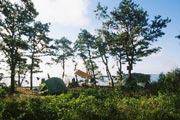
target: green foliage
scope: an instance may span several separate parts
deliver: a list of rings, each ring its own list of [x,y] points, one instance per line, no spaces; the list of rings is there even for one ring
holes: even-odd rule
[[[4,98],[6,96],[7,92],[5,89],[0,86],[0,98]]]
[[[100,58],[101,58],[102,62],[105,66],[106,68],[106,72],[109,79],[110,80],[111,80],[112,85],[114,88],[114,84],[113,79],[111,73],[109,69],[109,59],[110,55],[109,46],[110,46],[109,44],[113,37],[112,37],[113,35],[109,32],[106,30],[99,30],[98,36],[96,38],[95,45],[97,49],[96,52],[96,56]]]
[[[74,45],[74,49],[77,53],[77,55],[81,57],[83,61],[85,66],[88,73],[92,74],[93,79],[96,79],[96,72],[98,71],[96,71],[98,67],[94,61],[92,61],[96,58],[95,51],[96,48],[95,43],[95,37],[88,32],[88,31],[84,29],[79,33],[78,38],[75,42]]]
[[[172,71],[165,74],[160,74],[160,78],[158,82],[159,85],[160,83],[159,87],[160,85],[159,89],[162,91],[176,92],[180,92],[180,68],[177,68],[173,70]]]
[[[138,73],[133,73],[132,75],[133,79],[136,79],[134,80],[138,82],[149,83],[150,81],[150,75],[146,74]]]
[[[6,61],[9,66],[9,69],[11,73],[11,92],[13,93],[15,89],[15,74],[16,74],[15,70],[18,62],[22,56],[21,53],[28,49],[29,46],[28,45],[27,40],[25,40],[26,36],[25,31],[26,33],[26,29],[35,18],[38,14],[35,9],[33,4],[31,0],[21,1],[21,4],[13,3],[8,0],[0,0],[0,16],[2,16],[0,19],[0,39],[2,40],[0,44],[0,48],[1,50],[4,54],[7,59],[7,61]]]
[[[118,88],[114,89],[110,88],[91,88],[87,89],[76,90],[74,89],[70,92],[66,94],[62,94],[58,96],[48,96],[38,97],[32,98],[28,100],[12,99],[5,99],[0,102],[0,119],[18,120],[22,120],[24,119],[28,120],[32,119],[37,120],[42,119],[47,120],[51,119],[56,120],[62,119],[60,120],[85,120],[83,119],[90,120],[149,120],[175,120],[180,119],[180,106],[179,101],[180,99],[179,94],[165,94],[159,93],[155,96],[140,92],[137,91],[133,93],[123,91]]]
[[[164,19],[162,19],[160,15],[154,17],[154,20],[149,21],[149,15],[148,17],[147,11],[143,10],[139,5],[135,3],[131,0],[122,0],[119,5],[118,7],[114,8],[114,10],[109,13],[107,11],[107,7],[102,7],[99,3],[95,12],[98,17],[103,19],[103,29],[105,28],[110,32],[115,34],[115,38],[111,40],[111,44],[109,44],[112,49],[112,53],[116,53],[113,55],[117,56],[120,61],[124,60],[128,65],[129,70],[128,68],[129,79],[131,80],[131,73],[133,66],[136,62],[141,61],[143,57],[146,57],[154,53],[157,53],[160,49],[160,47],[152,47],[152,43],[153,43],[158,40],[158,38],[163,36],[165,33],[161,30],[166,27],[169,22],[172,21],[168,18]]]
[[[150,75],[146,74],[138,73],[132,73],[132,80],[130,80],[127,78],[125,78],[126,84],[122,87],[125,88],[127,90],[135,90],[139,89],[146,88],[149,86],[150,82]]]
[[[164,119],[168,120],[173,119],[178,119],[178,117],[176,113],[177,112],[174,105],[173,100],[172,98],[166,95],[159,94],[157,97],[152,97],[148,98],[142,97],[140,99],[132,98],[123,98],[121,102],[117,104],[120,111],[124,116],[125,119],[130,120],[136,119],[137,120],[155,120],[153,119],[160,120]]]
[[[33,73],[42,72],[38,69],[40,69],[40,65],[39,67],[40,62],[42,62],[43,61],[39,58],[43,55],[47,55],[47,53],[49,46],[49,42],[53,39],[51,39],[48,37],[49,27],[50,24],[46,23],[44,24],[39,21],[32,22],[32,25],[27,26],[25,30],[25,34],[28,38],[29,51],[28,51],[30,55],[26,55],[30,58],[31,62],[29,66],[30,72],[30,86],[31,88],[29,89],[32,89]]]
[[[63,37],[60,39],[58,39],[54,41],[53,45],[53,49],[51,51],[52,56],[52,60],[56,63],[61,63],[61,64],[63,71],[62,78],[64,78],[65,74],[65,62],[66,60],[74,55],[73,52],[72,48],[71,47],[72,42],[67,39],[68,38]]]

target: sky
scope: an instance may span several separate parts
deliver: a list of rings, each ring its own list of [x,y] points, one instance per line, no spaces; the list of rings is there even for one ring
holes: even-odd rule
[[[78,34],[80,31],[80,29],[86,29],[93,34],[95,34],[95,30],[101,27],[101,21],[97,20],[94,11],[99,1],[103,5],[108,7],[110,11],[117,7],[121,0],[33,0],[35,7],[39,13],[37,20],[44,22],[49,22],[51,23],[49,36],[55,39],[59,39],[64,36],[73,42],[77,39]],[[134,67],[133,72],[141,73],[154,74],[165,73],[174,69],[178,67],[180,68],[180,53],[179,55],[180,49],[180,40],[174,37],[180,34],[180,14],[179,16],[180,9],[179,4],[180,6],[180,0],[132,0],[136,3],[139,4],[142,8],[148,12],[150,19],[152,19],[156,15],[161,15],[163,19],[168,17],[172,20],[163,31],[167,34],[157,40],[159,41],[153,45],[162,47],[161,52],[154,54],[143,59],[143,61],[137,63]],[[62,69],[60,65],[48,66],[43,63],[41,63],[42,69],[46,72],[40,74],[45,77],[48,72],[51,76],[60,76],[62,73]],[[74,66],[70,59],[66,65],[66,74],[73,77],[73,72]],[[105,75],[105,70],[103,64],[101,64],[99,69]],[[81,61],[78,65],[78,69],[84,70],[84,68]],[[116,69],[112,67],[111,72],[116,75]],[[124,73],[127,73],[126,66],[125,64],[123,68]],[[114,62],[112,59],[110,66],[114,66]],[[45,59],[46,62],[50,59]],[[97,64],[100,64],[98,61]],[[18,0],[11,0],[16,1]]]

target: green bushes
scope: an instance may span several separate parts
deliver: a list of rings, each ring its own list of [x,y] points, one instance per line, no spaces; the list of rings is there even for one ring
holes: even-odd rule
[[[5,97],[7,93],[5,89],[0,87],[0,98],[4,98]]]
[[[168,89],[167,90],[172,92],[176,92],[180,91],[180,68],[178,68],[174,70],[170,72],[169,72],[165,75],[163,76],[165,77],[161,77],[160,81],[160,85],[161,83],[164,87],[164,89]]]
[[[125,81],[125,85],[124,83],[123,88],[125,90],[135,90],[147,88],[148,85],[149,87],[150,81],[150,75],[148,74],[136,73],[132,73],[131,80],[128,78],[126,78],[122,81]]]
[[[176,93],[178,93],[179,92],[180,94],[180,68],[177,68],[173,70],[172,71],[165,74],[161,73],[159,77],[160,77],[159,80],[159,81],[152,83],[151,83],[150,87],[151,85],[150,90],[152,92],[157,92],[159,91],[167,93],[171,92]]]
[[[130,98],[123,98],[121,102],[119,102],[117,106],[121,113],[124,117],[124,119],[131,120],[167,120],[175,120],[179,119],[177,112],[177,109],[175,109],[175,106],[173,102],[173,99],[168,96],[159,94],[157,97],[152,97],[148,98],[142,97],[140,99]]]
[[[143,95],[139,96],[139,92],[134,92],[134,94],[130,95],[124,92],[119,89],[101,88],[93,88],[89,89],[84,89],[80,92],[74,91],[69,92],[71,93],[64,94],[57,96],[49,96],[37,97],[26,100],[14,99],[5,99],[0,102],[0,119],[17,120],[25,120],[23,119],[30,120],[30,119],[37,120],[78,120],[134,120],[175,120],[180,119],[180,106],[179,102],[180,98],[178,94],[162,94],[160,93],[156,96],[147,96]]]

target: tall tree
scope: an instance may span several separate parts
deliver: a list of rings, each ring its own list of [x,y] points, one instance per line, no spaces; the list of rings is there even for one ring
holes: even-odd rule
[[[40,68],[39,64],[41,61],[40,57],[45,56],[48,50],[49,46],[49,44],[51,40],[48,36],[49,28],[49,24],[47,23],[44,24],[39,21],[37,22],[33,22],[32,26],[30,26],[26,28],[26,32],[25,32],[28,37],[28,41],[30,53],[31,54],[27,56],[29,56],[31,60],[30,69],[30,89],[32,89],[33,85],[33,73],[42,72],[40,71],[39,70],[39,66]]]
[[[0,17],[1,15],[0,22],[0,36],[2,40],[2,41],[0,44],[2,50],[4,54],[7,59],[7,63],[9,64],[11,73],[11,93],[13,93],[15,89],[15,69],[17,66],[17,64],[20,54],[19,52],[23,50],[27,50],[28,49],[28,45],[26,41],[22,39],[25,37],[22,37],[24,32],[24,30],[34,19],[38,14],[35,9],[33,4],[31,0],[22,0],[21,3],[23,4],[12,3],[8,0],[0,0]]]
[[[61,63],[63,70],[62,78],[64,78],[65,74],[65,62],[68,58],[73,56],[73,51],[71,47],[72,42],[67,39],[68,38],[63,37],[60,39],[55,40],[54,47],[54,51],[52,52],[53,58],[51,59],[57,63]]]
[[[112,36],[108,31],[104,30],[99,30],[99,35],[97,36],[95,44],[96,44],[97,49],[96,53],[97,51],[96,55],[101,58],[102,61],[106,68],[106,72],[109,80],[111,81],[112,85],[113,88],[114,86],[113,77],[112,77],[109,67],[109,58],[110,56],[109,43],[112,39]]]
[[[75,43],[74,47],[78,53],[78,55],[82,58],[88,73],[91,73],[92,74],[92,78],[90,79],[94,79],[95,82],[95,68],[93,60],[94,59],[93,52],[94,48],[95,50],[95,37],[88,32],[88,31],[84,29],[83,31],[82,29],[78,36],[78,38]],[[88,63],[90,64],[87,64]]]
[[[110,53],[114,58],[115,60],[116,58],[116,61],[118,69],[117,74],[119,75],[120,79],[121,81],[122,79],[123,72],[122,69],[122,64],[125,64],[125,55],[126,55],[124,51],[123,45],[121,39],[122,35],[121,37],[122,34],[118,35],[120,34],[116,34],[112,33],[113,35],[113,40],[112,38],[109,44],[110,52]]]
[[[100,18],[107,19],[103,23],[104,26],[108,28],[112,31],[116,32],[117,35],[121,35],[122,36],[118,38],[121,42],[123,47],[123,50],[126,56],[126,61],[128,65],[127,69],[128,69],[129,76],[129,80],[133,79],[131,78],[131,72],[133,68],[133,64],[136,64],[137,61],[141,61],[143,57],[145,57],[157,52],[160,50],[160,47],[153,47],[152,44],[153,42],[157,41],[159,37],[162,37],[165,33],[161,30],[166,27],[170,20],[169,18],[163,19],[162,19],[160,15],[154,17],[154,20],[149,21],[148,15],[146,11],[145,11],[131,0],[122,0],[118,7],[113,10],[109,15],[107,12],[107,7],[102,7],[99,3],[97,8],[96,13]]]

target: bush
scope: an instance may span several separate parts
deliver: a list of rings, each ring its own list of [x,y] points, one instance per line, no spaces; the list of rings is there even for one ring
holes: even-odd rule
[[[150,82],[150,75],[146,74],[138,73],[132,73],[132,78],[130,81],[127,77],[125,81],[127,82],[126,83],[125,86],[121,87],[125,90],[136,90],[140,89],[145,88],[148,86],[149,86]]]
[[[180,99],[179,94],[166,94],[158,93],[156,96],[152,95],[147,96],[143,93],[139,91],[130,93],[131,92],[125,92],[120,89],[100,88],[92,88],[90,89],[83,89],[80,91],[72,91],[66,94],[62,94],[57,96],[49,96],[37,97],[25,100],[21,99],[5,99],[0,102],[0,119],[17,120],[32,120],[30,119],[37,120],[163,120],[175,120],[180,119],[180,106],[179,101]]]
[[[0,98],[5,98],[5,97],[7,93],[5,89],[0,87]]]
[[[152,86],[159,91],[164,92],[172,92],[177,93],[175,92],[180,92],[180,68],[177,68],[172,71],[165,74],[162,73],[161,72],[160,77],[157,83],[156,82],[156,86]]]

